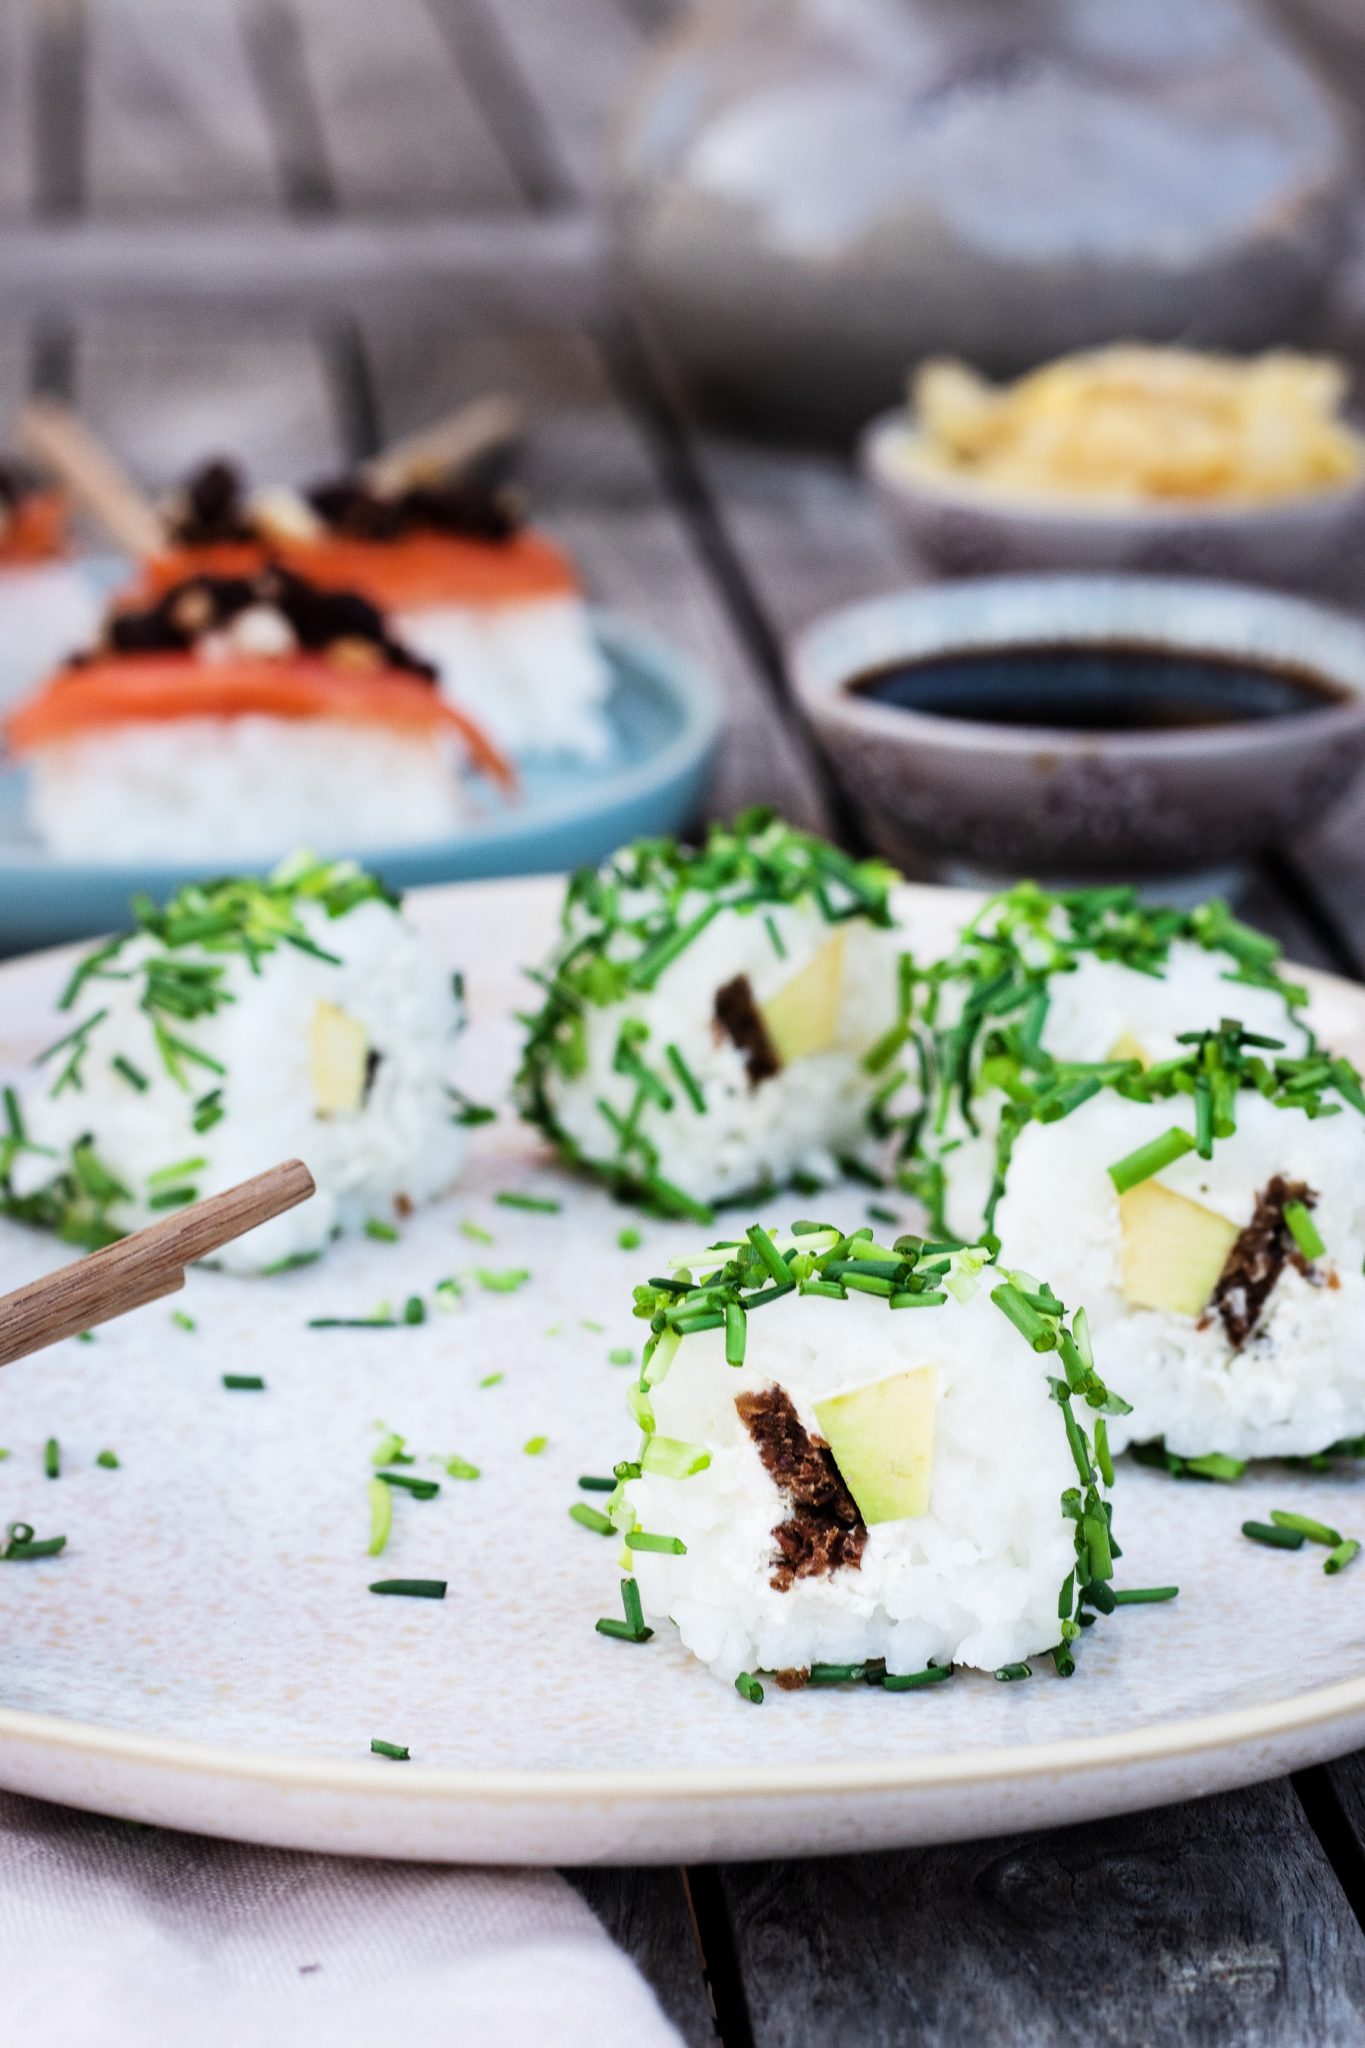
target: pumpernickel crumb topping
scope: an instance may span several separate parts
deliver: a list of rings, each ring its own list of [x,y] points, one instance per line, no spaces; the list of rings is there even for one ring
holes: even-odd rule
[[[1252,1219],[1233,1242],[1209,1304],[1220,1316],[1231,1345],[1240,1350],[1255,1332],[1267,1301],[1287,1264],[1306,1276],[1311,1269],[1285,1221],[1285,1206],[1296,1202],[1311,1210],[1318,1197],[1306,1184],[1275,1175],[1257,1197]]]
[[[772,1043],[747,976],[741,974],[720,988],[715,996],[714,1017],[717,1030],[729,1039],[745,1057],[747,1074],[752,1089],[780,1071],[782,1063]]]
[[[521,495],[508,483],[502,458],[496,454],[466,470],[382,492],[356,474],[322,481],[300,494],[288,493],[301,518],[317,520],[318,531],[353,540],[393,543],[419,531],[495,543],[511,540],[524,522],[525,510]],[[168,535],[175,544],[188,548],[249,542],[271,547],[281,538],[276,523],[268,514],[266,494],[254,502],[240,468],[224,458],[214,458],[193,472],[167,508]]]
[[[869,1532],[826,1443],[806,1432],[788,1395],[779,1385],[738,1395],[735,1406],[757,1449],[764,1466],[786,1499],[790,1513],[772,1531],[776,1546],[770,1583],[776,1590],[788,1591],[796,1579],[830,1574],[841,1567],[859,1568]]]

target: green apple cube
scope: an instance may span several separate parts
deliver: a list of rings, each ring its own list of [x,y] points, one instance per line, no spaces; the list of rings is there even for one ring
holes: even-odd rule
[[[311,1066],[315,1107],[320,1118],[353,1114],[364,1100],[369,1046],[365,1027],[341,1008],[321,999],[315,1004],[310,1037]]]
[[[810,960],[772,998],[758,1006],[770,1041],[783,1066],[831,1048],[837,1035],[842,995],[845,933],[838,928]]]
[[[1197,1317],[1207,1307],[1238,1233],[1238,1227],[1220,1214],[1150,1179],[1126,1191],[1118,1201],[1122,1234],[1122,1291],[1129,1305]]]
[[[932,1476],[937,1368],[929,1363],[815,1403],[816,1421],[867,1526],[921,1516],[928,1510]]]

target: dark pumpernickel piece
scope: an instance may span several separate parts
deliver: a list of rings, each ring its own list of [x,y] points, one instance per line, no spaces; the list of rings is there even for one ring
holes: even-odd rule
[[[202,464],[186,481],[169,525],[169,537],[181,546],[205,546],[249,542],[256,537],[246,504],[244,479],[236,465],[223,458],[215,458]]]
[[[786,1391],[773,1384],[760,1391],[739,1394],[735,1405],[764,1465],[789,1504],[790,1513],[772,1532],[777,1545],[770,1584],[777,1590],[788,1591],[796,1579],[829,1574],[842,1567],[859,1569],[868,1531],[826,1443],[807,1434]]]
[[[194,576],[172,587],[153,606],[113,614],[105,629],[105,651],[116,653],[185,652],[204,638],[225,629],[243,612],[258,607],[277,612],[289,625],[299,649],[336,659],[339,666],[397,669],[434,683],[436,670],[390,634],[384,614],[366,598],[354,592],[324,589],[273,563],[245,577]]]
[[[330,530],[347,538],[372,542],[392,542],[419,531],[495,543],[506,542],[514,536],[524,521],[524,508],[518,494],[499,475],[475,470],[452,478],[413,485],[393,494],[377,492],[358,478],[348,476],[314,485],[306,494],[309,504]]]
[[[715,1025],[746,1056],[746,1070],[752,1088],[781,1071],[781,1063],[756,1004],[748,977],[740,974],[716,992],[714,1008]]]
[[[1219,1313],[1230,1343],[1239,1350],[1254,1333],[1265,1305],[1287,1263],[1306,1276],[1310,1269],[1285,1220],[1285,1207],[1296,1202],[1311,1210],[1318,1197],[1306,1184],[1275,1175],[1257,1197],[1253,1217],[1234,1241],[1214,1290],[1210,1307]]]

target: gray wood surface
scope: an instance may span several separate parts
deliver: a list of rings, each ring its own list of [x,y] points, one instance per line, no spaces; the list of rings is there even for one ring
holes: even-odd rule
[[[597,213],[609,116],[658,29],[682,17],[682,0],[18,0],[0,16],[0,405],[10,408],[35,376],[67,388],[149,486],[162,487],[207,452],[235,453],[258,474],[307,478],[496,385],[528,406],[527,478],[541,515],[577,554],[592,594],[689,649],[723,680],[731,722],[711,809],[763,799],[824,830],[841,825],[816,754],[783,689],[782,640],[822,609],[900,582],[908,573],[883,522],[840,461],[724,440],[693,420],[662,356],[611,301]],[[697,1934],[728,2046],[923,2041],[1336,2044],[1365,2037],[1365,1758],[1203,1804],[1035,1837],[912,1854],[693,1871],[588,1872],[572,1876],[653,1984],[690,2048],[714,2038]],[[1263,863],[1242,906],[1305,961],[1365,966],[1364,798],[1305,845]]]

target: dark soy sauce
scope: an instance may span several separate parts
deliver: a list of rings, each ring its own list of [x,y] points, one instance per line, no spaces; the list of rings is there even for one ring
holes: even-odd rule
[[[847,686],[862,697],[907,710],[974,722],[1101,733],[1186,731],[1301,716],[1352,701],[1352,693],[1307,668],[1130,643],[1091,646],[1061,643],[965,650],[910,659],[859,675]]]

